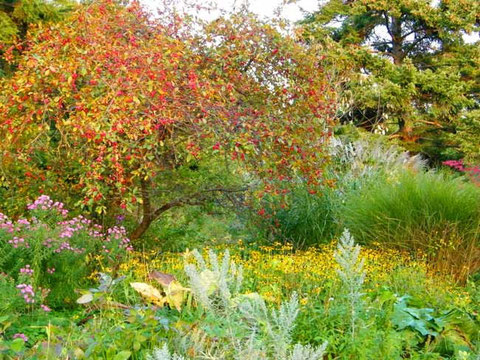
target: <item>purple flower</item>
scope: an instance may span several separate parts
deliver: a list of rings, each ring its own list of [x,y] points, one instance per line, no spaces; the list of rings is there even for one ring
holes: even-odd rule
[[[35,294],[32,286],[28,284],[20,284],[15,287],[18,288],[23,296],[26,303],[33,303],[36,301],[34,300]]]
[[[26,265],[25,267],[20,269],[20,273],[23,274],[29,275],[29,276],[33,275],[34,271],[35,270],[31,269],[30,265]]]

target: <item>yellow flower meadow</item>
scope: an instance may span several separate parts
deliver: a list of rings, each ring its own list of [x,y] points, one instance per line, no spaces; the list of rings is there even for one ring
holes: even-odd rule
[[[244,267],[245,286],[250,290],[260,292],[267,300],[278,302],[293,291],[304,292],[306,296],[320,293],[325,285],[331,283],[337,279],[336,269],[337,265],[334,258],[335,244],[331,244],[320,248],[312,248],[301,251],[294,251],[290,245],[282,245],[277,243],[270,246],[264,246],[255,251],[240,245],[230,249],[232,260]],[[377,285],[386,279],[393,270],[399,267],[417,268],[422,271],[427,272],[426,261],[413,259],[408,253],[392,249],[362,248],[361,255],[365,260],[366,281]],[[154,269],[173,274],[181,280],[183,279],[183,257],[178,253],[145,253],[135,253],[132,259],[120,266],[120,272],[132,271],[135,277],[141,280],[146,280],[148,273]],[[227,246],[217,246],[214,250],[221,254]]]
[[[219,255],[229,248],[231,255],[231,259],[237,264],[242,266],[244,270],[244,283],[246,290],[259,292],[268,302],[279,303],[294,291],[300,294],[303,306],[309,302],[309,298],[329,289],[338,279],[336,271],[337,265],[334,256],[336,244],[332,243],[326,246],[299,251],[294,251],[291,246],[275,243],[270,246],[263,246],[254,250],[240,243],[233,247],[225,245],[217,246],[213,248]],[[362,248],[361,255],[364,259],[364,267],[366,274],[367,292],[372,291],[376,288],[386,283],[394,270],[402,268],[415,273],[427,274],[433,285],[441,283],[435,280],[435,275],[430,272],[424,258],[413,258],[409,253],[398,250],[378,247],[372,248]],[[184,266],[184,256],[179,253],[173,253],[167,252],[161,253],[153,252],[135,252],[130,260],[120,265],[120,273],[131,272],[137,281],[148,281],[147,275],[153,270],[157,270],[175,275],[184,284],[186,280],[183,270]],[[467,304],[470,300],[464,293],[460,293],[453,283],[450,287],[449,282],[442,281],[438,291],[455,293],[459,302]],[[204,249],[205,255],[209,249]],[[432,292],[437,291],[432,288]]]

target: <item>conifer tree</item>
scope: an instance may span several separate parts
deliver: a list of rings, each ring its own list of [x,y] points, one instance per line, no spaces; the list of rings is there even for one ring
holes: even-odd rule
[[[480,54],[478,38],[480,15],[480,3],[475,0],[445,0],[433,2],[429,0],[407,0],[389,1],[373,0],[351,1],[331,0],[305,19],[307,27],[306,36],[323,42],[335,56],[333,64],[343,70],[345,75],[344,92],[345,106],[341,115],[344,122],[350,121],[371,131],[378,129],[404,141],[409,149],[422,152],[435,160],[452,156],[452,149],[457,148],[459,137],[454,135],[459,125],[467,136],[473,132],[468,123],[479,107],[479,64]]]

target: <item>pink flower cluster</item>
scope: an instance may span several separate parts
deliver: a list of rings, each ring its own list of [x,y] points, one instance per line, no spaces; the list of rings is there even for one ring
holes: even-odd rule
[[[17,225],[18,224],[29,226],[30,224],[30,222],[26,219],[18,219],[17,221]]]
[[[7,231],[7,232],[11,233],[14,231],[14,227],[12,221],[9,220],[7,216],[2,213],[0,213],[0,229],[6,229]]]
[[[94,229],[89,232],[89,235],[95,238],[99,238],[104,236],[103,232],[102,231],[102,227],[99,225],[95,224],[94,227]]]
[[[71,238],[75,233],[76,232],[91,226],[91,220],[87,219],[82,216],[80,216],[73,218],[70,220],[62,221],[57,224],[63,226],[63,230],[58,237],[63,238]]]
[[[30,276],[33,275],[34,271],[30,266],[31,265],[26,265],[25,267],[20,269],[20,273],[23,274]]]
[[[102,246],[105,252],[110,252],[119,248],[123,250],[131,251],[133,249],[127,236],[126,229],[122,226],[115,226],[104,231],[101,225],[95,224],[90,220],[80,215],[69,220],[62,220],[57,223],[57,235],[52,238],[48,238],[42,242],[44,247],[51,249],[55,253],[59,253],[63,251],[71,251],[77,253],[83,253],[85,249],[75,247],[73,244],[75,243],[74,238],[76,234],[85,231],[81,236],[88,236],[99,239],[103,239],[104,243]],[[0,229],[5,228],[9,232],[15,232],[20,233],[7,241],[15,248],[23,247],[30,248],[29,244],[25,239],[25,234],[21,234],[27,230],[30,233],[41,227],[48,229],[48,226],[37,219],[33,218],[33,223],[26,219],[20,219],[16,222],[9,221],[6,215],[0,213]],[[54,210],[66,217],[68,213],[62,202],[54,202],[48,195],[42,195],[26,207],[30,210]]]
[[[107,229],[82,216],[78,216],[71,219],[67,218],[68,212],[62,203],[53,202],[47,195],[43,195],[27,206],[29,210],[42,210],[34,214],[34,217],[12,221],[5,215],[0,212],[0,240],[9,244],[12,249],[18,249],[18,256],[22,266],[19,271],[17,286],[20,295],[28,305],[35,303],[44,311],[50,311],[47,305],[42,304],[48,295],[49,289],[43,289],[35,281],[46,278],[47,274],[52,275],[59,271],[52,266],[51,260],[68,261],[68,259],[58,259],[60,253],[69,252],[78,255],[77,260],[82,261],[82,254],[96,251],[100,248],[102,252],[116,256],[123,256],[125,252],[133,250],[125,228],[121,226],[117,226]],[[32,267],[31,252],[25,250],[37,247],[37,241],[42,247],[46,257],[45,261],[46,267]],[[63,216],[59,221],[52,223],[51,219],[57,220],[59,214]],[[43,221],[44,215],[49,216],[47,221]],[[54,217],[49,217],[53,213]]]
[[[446,160],[448,161],[444,161],[442,164],[450,167],[456,170],[463,172],[465,171],[463,160]]]
[[[73,235],[75,231],[75,229],[67,226],[63,230],[59,235],[59,238],[71,238]]]
[[[55,250],[53,251],[56,253],[60,253],[64,251],[70,251],[79,254],[84,252],[86,250],[84,249],[76,248],[72,246],[71,245],[69,242],[62,242],[59,247]]]
[[[132,251],[134,249],[133,248],[130,243],[130,239],[127,236],[126,229],[122,226],[115,226],[113,227],[108,229],[107,231],[107,235],[106,242],[112,242],[112,240],[120,240],[119,247],[124,249],[128,251]],[[105,244],[103,247],[104,247],[105,250]]]
[[[16,286],[20,291],[23,296],[26,303],[33,303],[36,301],[34,300],[35,294],[32,286],[28,284],[20,284]]]
[[[25,334],[21,333],[17,333],[13,335],[13,339],[15,339],[19,338],[23,339],[24,342],[27,342],[28,341],[28,337]]]
[[[458,171],[463,172],[468,172],[473,174],[480,175],[480,167],[478,166],[466,167],[462,160],[448,160],[443,162],[443,166],[444,165],[448,166]]]
[[[447,160],[442,163],[442,164],[450,167],[460,172],[465,173],[471,178],[471,180],[477,183],[480,182],[480,167],[478,166],[473,166],[469,167],[465,166],[463,160]]]
[[[0,213],[0,223],[6,223],[4,222],[8,221],[8,217],[2,213]]]
[[[102,231],[102,226],[94,223],[90,220],[81,215],[66,221],[60,222],[57,224],[67,226],[67,231],[73,234],[76,230],[77,231],[85,229],[89,229],[89,235],[96,238],[103,237],[104,235]]]
[[[60,202],[54,202],[49,196],[45,195],[41,195],[40,197],[35,200],[36,201],[32,203],[27,206],[28,211],[29,210],[37,210],[35,209],[44,210],[49,210],[53,209],[57,211],[64,217],[66,217],[68,213],[68,210],[64,209],[64,204]]]
[[[48,248],[52,248],[54,243],[54,240],[50,238],[48,239],[47,239],[43,242],[43,246],[47,247]]]
[[[28,243],[29,242],[26,242],[24,238],[18,237],[16,236],[12,238],[14,239],[9,240],[8,243],[13,245],[12,246],[15,248],[23,247],[28,248],[30,247]]]

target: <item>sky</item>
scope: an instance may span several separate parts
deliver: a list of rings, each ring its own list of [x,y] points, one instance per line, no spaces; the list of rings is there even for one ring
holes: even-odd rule
[[[293,21],[299,20],[303,18],[303,14],[301,9],[311,12],[318,9],[319,0],[299,0],[294,4],[290,4],[286,5],[282,14],[284,18]],[[261,16],[265,16],[270,17],[274,16],[274,9],[278,7],[284,1],[280,0],[250,0],[250,9],[254,12]],[[235,0],[218,0],[217,2],[221,8],[227,9],[232,9]],[[153,10],[154,10],[159,1],[155,0],[140,0]],[[237,0],[237,4],[241,2]]]
[[[297,0],[290,4],[284,5],[282,17],[293,22],[300,20],[304,17],[304,11],[311,12],[318,10],[320,4],[325,2],[325,0]],[[274,16],[274,10],[280,5],[288,0],[249,0],[251,10],[261,16],[271,17]],[[244,0],[216,0],[215,2],[222,8],[229,10],[233,8],[235,1],[237,4],[246,1]],[[472,43],[479,40],[480,37],[478,32],[471,34],[465,34],[463,39],[467,42]],[[150,9],[154,11],[161,0],[139,0],[147,5]],[[210,14],[205,16],[206,20],[214,19],[216,14]],[[432,0],[435,4],[439,0]],[[197,1],[201,2],[201,0],[197,0]]]
[[[318,9],[318,0],[302,0],[294,4],[286,5],[282,15],[286,18],[292,21],[296,21],[302,19],[303,15],[301,9],[311,12]],[[283,2],[280,0],[252,0],[251,3],[251,9],[258,14],[271,17],[275,8]],[[227,0],[223,0],[227,3],[232,1]]]

